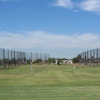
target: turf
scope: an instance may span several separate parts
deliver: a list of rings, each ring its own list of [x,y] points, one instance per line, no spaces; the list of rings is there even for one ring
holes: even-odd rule
[[[27,65],[19,67],[17,67],[9,69],[4,69],[0,70],[0,100],[100,100],[100,67],[83,67],[79,66],[75,68],[74,70],[72,65],[52,65],[54,64],[46,65],[36,65],[32,64],[34,65]]]

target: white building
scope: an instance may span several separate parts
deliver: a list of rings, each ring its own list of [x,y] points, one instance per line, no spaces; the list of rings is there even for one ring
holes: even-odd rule
[[[68,60],[62,60],[62,64],[63,62],[64,64],[68,62]]]
[[[72,64],[73,63],[72,60],[69,60],[66,62]]]

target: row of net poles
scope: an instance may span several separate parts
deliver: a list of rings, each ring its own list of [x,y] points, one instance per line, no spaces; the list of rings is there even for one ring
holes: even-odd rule
[[[40,54],[36,53],[35,54],[33,57],[33,53],[31,53],[30,61],[31,59],[31,61],[39,59],[43,60],[41,59],[43,58],[41,52]],[[34,57],[35,57],[35,58],[34,59]]]
[[[37,60],[37,59],[41,59],[41,60],[43,59],[43,54],[42,54],[41,53],[39,54],[39,53],[35,53],[35,56],[33,56],[33,53],[31,53],[31,57],[30,58],[31,58],[31,61],[34,60],[34,59]],[[35,57],[35,58],[34,58]]]
[[[95,60],[94,58],[94,63],[97,67],[99,63],[99,49],[98,48],[94,50]]]
[[[11,67],[12,67],[12,61],[11,63],[12,57],[12,49],[11,51],[7,50],[8,54],[7,52],[8,56],[8,68]],[[11,60],[10,58],[11,56]],[[10,56],[10,54],[11,54],[11,55]]]
[[[35,53],[35,60],[40,59],[46,61],[47,60],[49,55],[40,53],[39,55],[39,53]],[[32,61],[32,57],[33,57],[31,52],[31,59]]]
[[[1,49],[1,53],[2,57],[0,61],[0,65],[1,64],[3,64],[4,68],[9,67],[7,68],[11,67],[18,66],[21,64],[25,64],[26,62],[26,52],[22,52],[13,50],[9,50]],[[45,61],[49,59],[49,55],[47,54],[40,54],[36,53],[35,56],[36,54],[36,60],[39,59],[44,60]],[[27,59],[30,59],[32,61],[34,57],[32,52],[31,54],[30,52],[31,56]],[[4,63],[2,63],[2,62],[3,62]]]
[[[89,54],[89,51],[87,51],[80,54],[80,63],[83,65],[87,65],[89,62],[89,56],[88,58]]]
[[[26,53],[24,52],[19,52],[19,64],[24,64],[26,61]]]
[[[90,66],[94,66],[95,64],[94,65],[95,61],[95,49],[91,50],[90,51]]]
[[[83,65],[85,65],[85,53],[83,51],[82,55],[83,59],[82,60]]]
[[[84,65],[96,66],[94,65],[98,66],[99,62],[99,49],[97,48],[98,49],[94,49],[92,50],[86,51],[80,54],[80,63]]]
[[[14,55],[13,62],[14,66],[18,65],[19,67],[20,64],[24,64],[26,61],[26,53],[24,52],[19,52],[14,50]]]
[[[93,66],[95,66],[96,60],[96,49],[93,49]]]
[[[98,65],[98,47],[97,49],[93,49],[91,52],[91,61],[93,66],[97,65],[96,66]]]
[[[16,51],[17,54],[15,55],[17,56],[16,59],[16,65],[19,66],[19,53],[20,52]]]
[[[3,61],[4,69],[6,67],[5,60],[5,49],[3,49]]]
[[[97,54],[96,52],[97,58],[97,66],[99,66],[99,49],[97,47]]]
[[[87,65],[89,65],[89,51],[86,52],[87,56],[86,59],[87,57]]]
[[[79,63],[82,64],[83,64],[83,53],[79,54],[80,56]]]
[[[92,66],[92,50],[90,50],[90,66]]]
[[[15,62],[15,49],[13,52],[11,49],[11,58],[10,63],[11,61],[11,67],[14,67],[16,65]]]
[[[86,53],[84,52],[80,54],[81,58],[80,56],[80,61],[82,65],[85,65],[86,63]]]
[[[5,49],[2,49],[3,61],[4,68],[8,67],[9,69],[9,50],[6,51]],[[7,54],[6,55],[6,53],[7,53]]]
[[[8,54],[8,62],[9,60],[9,50],[7,50]],[[9,61],[8,63],[8,69],[9,67]]]
[[[97,54],[97,49],[93,49],[94,60],[93,61],[93,65],[94,67],[97,63],[97,56],[96,52]]]
[[[19,61],[18,54],[19,52],[17,50],[17,64],[19,67]]]
[[[14,51],[14,66],[16,66],[16,62],[15,53],[15,49]]]
[[[84,65],[87,65],[88,63],[88,52],[86,50],[83,54],[83,56],[84,62],[83,60]]]
[[[84,61],[85,65],[87,65],[87,59],[86,52],[84,52],[84,58],[85,56]]]
[[[89,61],[89,54],[88,56],[89,52],[90,51],[87,51],[80,54],[81,58],[80,56],[81,60],[82,61],[80,61],[82,65],[88,65]]]
[[[26,65],[26,52],[24,52],[24,62]]]

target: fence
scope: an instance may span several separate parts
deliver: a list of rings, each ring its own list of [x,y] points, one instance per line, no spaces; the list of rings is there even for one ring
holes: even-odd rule
[[[24,64],[28,61],[26,60],[31,60],[32,61],[37,59],[41,59],[43,61],[44,60],[48,60],[49,58],[49,54],[45,54],[35,53],[28,53],[19,51],[11,50],[0,49],[0,68],[4,68],[9,67],[7,68],[11,67],[18,66],[21,64]]]
[[[82,53],[78,55],[79,61],[82,65],[96,66],[100,65],[100,48],[95,49],[91,50],[90,50],[83,52]]]

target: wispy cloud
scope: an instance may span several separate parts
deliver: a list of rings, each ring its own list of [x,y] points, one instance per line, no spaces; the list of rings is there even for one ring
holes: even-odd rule
[[[4,32],[0,32],[0,48],[19,49],[30,49],[35,48],[52,49],[60,49],[77,48],[96,48],[100,46],[100,35],[98,35],[90,33],[79,34],[69,35],[63,35],[51,34],[44,31],[35,31],[33,32],[27,32],[15,34],[16,33]]]
[[[87,0],[83,1],[80,5],[79,3],[79,6],[81,9],[86,11],[95,12],[100,14],[100,0]]]
[[[73,10],[71,11],[75,12],[79,12],[79,10],[88,11],[89,12],[93,12],[99,14],[100,14],[100,0],[84,0],[76,3],[74,0],[55,0],[53,4],[51,5],[53,6],[67,8],[68,9],[72,9],[73,7]]]
[[[72,1],[70,0],[55,0],[55,2],[51,5],[60,7],[69,8],[67,9],[73,8],[74,5]]]

